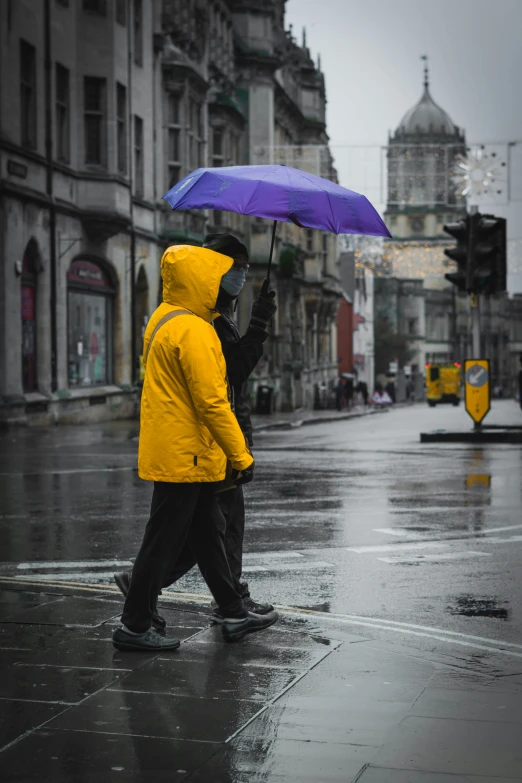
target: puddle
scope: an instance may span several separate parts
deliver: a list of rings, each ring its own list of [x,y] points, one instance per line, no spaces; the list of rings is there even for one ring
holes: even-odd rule
[[[446,607],[446,611],[453,615],[458,615],[470,617],[486,617],[507,621],[511,612],[506,607],[507,602],[501,601],[495,597],[489,598],[484,597],[480,598],[469,595],[464,595],[455,597],[454,602]]]

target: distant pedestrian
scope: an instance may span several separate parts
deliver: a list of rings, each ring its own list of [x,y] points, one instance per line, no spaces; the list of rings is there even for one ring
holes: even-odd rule
[[[360,381],[357,385],[357,391],[362,397],[365,407],[368,403],[369,394],[368,389],[366,382]]]
[[[122,627],[114,630],[113,643],[118,650],[156,651],[177,649],[180,639],[164,637],[150,629],[158,595],[183,545],[188,542],[204,578],[223,616],[222,635],[230,641],[242,638],[245,634],[266,628],[277,620],[276,611],[262,616],[248,611],[235,586],[226,555],[223,540],[225,523],[215,493],[226,475],[227,459],[236,484],[245,483],[253,478],[254,460],[231,408],[228,397],[225,360],[212,321],[221,280],[233,268],[233,259],[212,250],[187,246],[167,248],[162,259],[163,301],[153,314],[146,328],[144,353],[145,375],[141,405],[138,471],[141,478],[155,482],[150,513],[140,550],[135,561],[122,616]]]
[[[394,404],[396,400],[395,384],[392,378],[387,384],[385,388],[385,392],[387,393],[390,398],[390,402]]]
[[[339,378],[338,382],[336,386],[336,407],[338,411],[341,411],[343,406],[343,401],[345,398],[345,382],[343,378]]]

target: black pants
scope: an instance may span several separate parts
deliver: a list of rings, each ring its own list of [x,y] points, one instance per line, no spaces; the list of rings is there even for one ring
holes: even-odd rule
[[[133,632],[144,632],[150,628],[152,616],[160,589],[164,586],[177,552],[182,553],[184,545],[188,545],[213,596],[224,616],[235,617],[246,615],[243,602],[236,589],[225,551],[224,541],[225,523],[217,501],[214,484],[155,482],[151,506],[151,514],[145,530],[143,541],[132,571],[132,577],[122,616],[122,622]]]
[[[225,551],[236,589],[243,598],[249,596],[248,585],[241,581],[244,531],[245,525],[245,510],[243,488],[241,486],[218,494],[217,499],[226,524],[224,535]],[[162,587],[168,587],[180,579],[192,569],[197,561],[189,541],[187,541],[181,553],[175,561]]]

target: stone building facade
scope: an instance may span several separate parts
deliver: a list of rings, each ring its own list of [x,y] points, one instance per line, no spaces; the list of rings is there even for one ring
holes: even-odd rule
[[[263,4],[241,0],[23,0],[0,4],[0,278],[0,421],[17,422],[81,421],[131,415],[135,410],[143,330],[162,293],[158,264],[165,247],[178,243],[200,244],[207,232],[232,230],[250,246],[252,270],[237,312],[240,327],[245,327],[252,302],[265,276],[271,226],[265,221],[215,211],[173,212],[161,198],[170,187],[196,167],[282,161],[282,150],[295,164],[335,178],[326,132],[324,79],[304,43],[300,46],[284,28],[284,0],[268,0]],[[337,277],[337,242],[334,236],[281,223],[278,233],[272,282],[277,291],[279,308],[265,352],[252,384],[253,400],[259,382],[272,386],[275,407],[289,409],[314,403],[317,384],[333,384],[337,375],[336,316],[340,292]]]

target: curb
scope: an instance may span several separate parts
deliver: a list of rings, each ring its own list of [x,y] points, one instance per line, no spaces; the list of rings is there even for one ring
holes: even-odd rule
[[[339,417],[319,417],[273,422],[268,422],[265,424],[259,424],[252,427],[252,432],[258,432],[268,430],[292,430],[303,426],[327,423],[335,423],[342,420],[354,419],[372,415],[387,413],[389,409],[373,409],[354,413],[339,414]]]
[[[493,431],[469,431],[461,432],[439,431],[424,433],[420,433],[420,442],[425,443],[448,442],[476,443],[516,444],[522,444],[522,430],[499,430]]]

